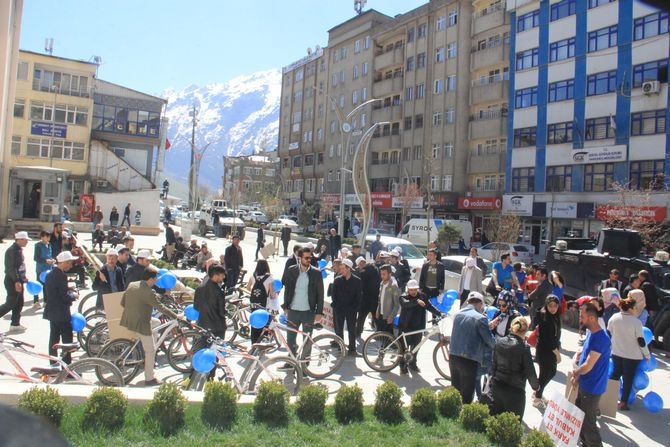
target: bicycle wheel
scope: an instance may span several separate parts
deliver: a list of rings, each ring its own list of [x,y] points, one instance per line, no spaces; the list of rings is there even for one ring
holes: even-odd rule
[[[381,372],[386,372],[392,370],[400,361],[402,356],[400,347],[398,343],[390,333],[380,331],[374,333],[365,340],[363,347],[363,356],[367,365],[374,370]]]
[[[80,345],[85,351],[87,350],[86,343],[87,337],[90,332],[94,327],[103,322],[106,322],[106,317],[104,313],[98,312],[92,312],[87,315],[85,315],[86,319],[86,323],[85,327],[81,330],[77,332],[77,339]],[[92,310],[95,311],[95,308],[90,308],[86,311],[87,313]]]
[[[137,376],[144,365],[144,353],[140,344],[128,339],[114,339],[105,344],[99,352],[99,357],[113,363],[121,372],[125,383],[130,383],[133,378]]]
[[[95,306],[95,302],[97,299],[97,292],[94,291],[86,295],[79,300],[78,308],[78,312],[83,314],[88,308]]]
[[[449,345],[450,341],[448,337],[440,336],[440,341],[436,345],[433,351],[433,362],[436,369],[439,374],[444,378],[448,380],[451,380],[450,368],[449,363]]]
[[[296,395],[300,387],[302,380],[302,369],[296,361],[289,357],[273,357],[260,364],[258,362],[249,382],[249,393],[257,393],[259,385],[265,381],[273,381],[282,384],[291,395]]]
[[[106,322],[102,322],[94,327],[88,334],[86,338],[85,347],[87,353],[89,357],[98,357],[99,353],[103,346],[109,339],[109,330],[108,326]]]
[[[311,351],[309,356],[305,356],[299,361],[303,366],[303,371],[309,376],[318,379],[324,378],[335,372],[342,364],[346,356],[346,347],[344,341],[338,336],[334,334],[326,333],[315,336],[313,340]],[[303,350],[305,349],[303,344]]]
[[[113,364],[106,360],[98,358],[85,358],[73,362],[61,371],[55,378],[53,383],[58,384],[65,382],[92,385],[117,386],[124,386],[125,383],[121,371]]]
[[[192,349],[194,345],[202,336],[196,331],[185,331],[182,335],[173,339],[170,343],[167,350],[167,356],[168,362],[173,369],[179,372],[188,373],[192,371],[192,359],[193,353]]]

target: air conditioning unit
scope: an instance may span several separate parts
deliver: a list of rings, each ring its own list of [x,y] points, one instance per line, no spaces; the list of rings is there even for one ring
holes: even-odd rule
[[[654,94],[658,94],[660,91],[660,82],[656,80],[654,81],[647,81],[642,84],[642,90],[644,94],[649,95]]]
[[[43,216],[46,215],[58,215],[59,213],[59,206],[55,204],[43,204],[41,209],[41,213]]]
[[[100,188],[106,188],[108,185],[108,181],[104,180],[100,180],[96,181],[96,186]]]

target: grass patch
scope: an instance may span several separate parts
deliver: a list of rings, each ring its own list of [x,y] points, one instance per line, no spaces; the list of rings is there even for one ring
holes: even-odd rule
[[[465,432],[457,422],[441,418],[433,425],[429,427],[411,420],[397,425],[379,424],[374,416],[372,407],[365,407],[365,422],[342,425],[336,422],[333,407],[326,406],[326,422],[322,424],[304,424],[297,419],[292,405],[287,427],[277,428],[268,427],[254,422],[252,404],[240,404],[238,408],[238,419],[228,432],[220,432],[209,429],[201,420],[201,404],[188,404],[186,410],[186,423],[184,429],[172,437],[164,438],[151,434],[142,423],[144,407],[131,404],[128,408],[124,427],[113,433],[100,433],[93,431],[81,431],[81,422],[84,405],[69,406],[59,429],[74,447],[169,446],[181,445],[216,446],[314,446],[327,447],[397,445],[405,447],[443,446],[476,447],[489,444],[485,434]]]

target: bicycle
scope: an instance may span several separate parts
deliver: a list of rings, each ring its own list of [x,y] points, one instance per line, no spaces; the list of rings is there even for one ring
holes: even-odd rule
[[[264,357],[264,350],[272,347],[271,345],[257,344],[252,345],[260,352],[258,356],[236,349],[219,338],[214,336],[208,331],[201,328],[198,331],[199,335],[207,337],[207,343],[211,349],[215,351],[217,360],[214,368],[221,369],[223,373],[218,380],[224,380],[231,383],[240,394],[255,394],[260,383],[267,381],[281,383],[291,395],[297,395],[302,381],[302,368],[293,358],[283,356],[268,358]],[[205,373],[193,372],[187,386],[187,390],[201,391],[211,373]],[[239,381],[230,367],[227,360],[228,357],[239,357],[246,363]]]
[[[388,372],[398,365],[403,358],[406,364],[414,362],[419,349],[432,337],[438,335],[438,342],[434,348],[432,356],[434,365],[439,374],[449,381],[451,377],[449,366],[449,352],[450,336],[444,334],[444,326],[447,317],[436,317],[430,321],[431,327],[403,333],[396,337],[387,332],[379,331],[372,334],[366,339],[363,345],[363,356],[366,364],[375,371]],[[416,334],[422,334],[422,340],[411,350],[407,349],[407,337]]]
[[[80,350],[79,343],[62,343],[54,345],[54,348],[61,350],[62,356],[57,357],[28,350],[27,348],[34,349],[34,345],[18,340],[0,334],[0,352],[16,370],[15,372],[0,370],[0,375],[10,376],[26,381],[36,383],[48,383],[59,384],[65,381],[69,383],[92,385],[119,386],[124,386],[125,382],[121,373],[115,365],[103,359],[93,358],[85,358],[76,360],[68,364],[61,357],[66,354]],[[32,366],[29,371],[39,374],[39,379],[28,374],[14,357],[11,352],[16,352],[24,355],[49,361],[53,366],[46,367]]]
[[[97,357],[110,361],[121,371],[125,382],[129,383],[136,377],[144,366],[144,352],[139,339],[135,340],[121,338],[110,340],[105,343],[100,350]],[[175,331],[180,333],[167,345],[172,347],[172,343],[176,340],[180,343],[186,343],[185,333],[182,329],[182,324],[189,324],[177,319],[172,319],[152,329],[152,334],[160,334],[155,343],[157,347],[164,350],[168,348],[162,347],[168,337]],[[170,358],[168,354],[168,363]]]

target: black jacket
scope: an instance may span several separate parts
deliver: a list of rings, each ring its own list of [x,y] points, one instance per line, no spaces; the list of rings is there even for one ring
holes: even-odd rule
[[[660,307],[659,306],[659,302],[655,285],[648,281],[646,281],[641,284],[640,289],[644,292],[646,305],[646,309],[649,311],[658,311]]]
[[[538,337],[536,349],[536,356],[554,356],[553,349],[560,349],[561,325],[560,316],[558,312],[553,315],[540,309],[536,313],[534,324],[539,327],[538,332]]]
[[[421,292],[418,292],[416,297],[412,297],[407,293],[400,296],[400,303],[401,309],[398,327],[403,332],[408,332],[426,328],[426,310],[437,316],[441,315],[441,312],[437,309],[429,302],[429,298]],[[420,300],[426,303],[425,307],[423,307],[417,302]]]
[[[537,288],[532,292],[528,296],[528,300],[529,304],[536,302],[535,305],[539,307],[544,306],[547,297],[552,291],[552,285],[550,281],[546,280],[541,282]]]
[[[291,228],[287,226],[285,226],[281,228],[280,233],[280,238],[282,242],[289,242],[291,239]]]
[[[45,298],[45,306],[43,318],[52,322],[69,322],[71,319],[71,314],[70,307],[75,298],[73,294],[68,288],[66,273],[59,268],[55,268],[46,278],[44,294]]]
[[[143,277],[145,269],[145,267],[141,265],[136,263],[126,269],[125,274],[125,279],[126,285],[132,282],[140,281],[144,279]]]
[[[437,276],[436,287],[439,293],[444,290],[445,276],[445,267],[439,260],[436,264],[437,272],[436,271]],[[427,293],[426,282],[428,274],[428,268],[430,267],[430,263],[426,262],[422,267],[420,273],[419,284],[421,288],[422,292]]]
[[[225,269],[231,269],[239,271],[243,266],[243,258],[241,249],[238,249],[233,243],[225,249],[224,256]]]
[[[353,273],[348,280],[343,276],[339,276],[333,281],[332,296],[332,308],[344,312],[357,312],[360,308],[362,297],[362,286],[361,279],[355,275]]]
[[[316,314],[323,314],[324,291],[322,275],[320,271],[310,266],[308,273],[309,280],[308,291],[308,297],[310,309]],[[293,265],[284,274],[282,281],[285,287],[284,294],[284,303],[281,308],[289,309],[295,294],[295,290],[296,284],[300,271],[299,265]]]
[[[257,233],[256,243],[258,244],[262,244],[263,243],[265,239],[264,236],[264,232],[263,228],[258,228]]]
[[[530,349],[521,338],[512,334],[498,340],[494,348],[493,363],[491,371],[492,383],[501,383],[508,387],[518,388],[522,394],[525,390],[526,380],[528,380],[532,389],[539,389],[539,384],[534,367]]]
[[[371,264],[367,264],[363,270],[359,270],[358,275],[360,277],[362,285],[362,299],[360,311],[365,312],[375,312],[378,305],[381,280],[379,272],[375,265]]]
[[[329,238],[329,249],[331,253],[337,253],[341,248],[342,243],[341,242],[341,238],[339,234],[334,234],[336,235],[331,235]]]
[[[411,277],[411,270],[407,261],[407,260],[403,259],[398,262],[398,264],[391,264],[395,268],[395,272],[393,275],[396,279],[396,280],[401,291],[404,290],[407,283]]]
[[[6,280],[10,280],[15,283],[18,282],[26,282],[26,269],[22,249],[16,242],[9,247],[5,253],[5,276]]]
[[[100,298],[105,294],[112,293],[113,291],[110,285],[110,275],[108,269],[108,265],[104,264],[100,269],[100,270],[106,278],[107,282],[101,281],[98,274],[96,272],[95,278],[92,285],[92,289],[97,291]],[[118,291],[121,292],[126,289],[126,283],[124,275],[122,270],[117,264],[116,269],[116,283]]]
[[[217,336],[222,337],[226,329],[225,306],[225,294],[221,287],[213,281],[209,280],[196,288],[194,295],[194,307],[199,313],[197,324],[202,327],[210,330]]]
[[[52,251],[52,255],[54,259],[55,259],[58,254],[63,250],[63,240],[62,233],[60,234],[55,234],[52,232],[50,236],[50,240],[49,243],[51,247]]]

